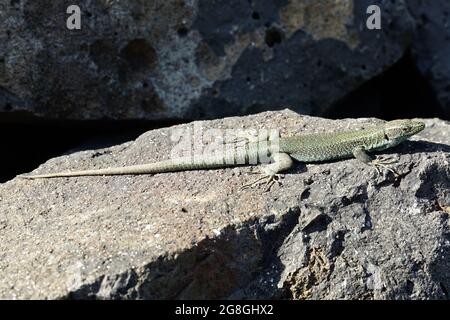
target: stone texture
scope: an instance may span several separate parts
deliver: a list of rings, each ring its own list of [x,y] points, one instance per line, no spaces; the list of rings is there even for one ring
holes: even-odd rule
[[[449,223],[450,201],[450,126],[448,122],[430,118],[423,133],[387,153],[398,159],[397,170],[403,174],[397,180],[390,174],[378,176],[374,170],[353,160],[319,164],[299,164],[284,176],[283,185],[265,193],[263,187],[240,191],[240,187],[254,178],[247,167],[138,176],[86,177],[31,181],[16,179],[0,185],[0,298],[144,299],[185,298],[231,298],[426,299],[448,299],[450,287],[450,236]],[[135,164],[164,159],[174,150],[170,137],[179,129],[194,131],[194,124],[205,129],[244,128],[280,128],[283,135],[366,127],[381,120],[371,119],[347,119],[335,121],[305,116],[286,110],[255,115],[181,125],[147,132],[134,141],[105,149],[78,152],[49,160],[35,171],[42,172]]]
[[[66,9],[74,1],[28,0],[14,1],[0,0],[0,112],[10,112],[54,119],[195,119],[250,113],[289,106],[304,114],[321,113],[334,102],[396,62],[410,45],[414,35],[414,23],[403,1],[341,0],[290,0],[262,1],[222,0],[218,1],[180,0],[77,1],[82,10],[82,30],[70,31],[66,29]],[[382,30],[370,31],[365,27],[367,6],[378,3],[383,7]]]
[[[446,0],[427,1],[409,0],[407,2],[409,9],[417,24],[416,33],[416,39],[413,46],[412,51],[415,57],[417,65],[422,73],[428,80],[436,93],[436,96],[444,111],[446,117],[450,117],[450,17],[450,2]]]

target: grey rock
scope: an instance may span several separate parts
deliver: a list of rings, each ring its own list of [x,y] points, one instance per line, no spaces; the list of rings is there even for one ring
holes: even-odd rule
[[[450,117],[450,19],[450,2],[446,0],[427,1],[413,0],[407,0],[408,7],[417,24],[415,40],[412,50],[417,65],[422,74],[427,78],[436,94],[437,99],[441,105],[446,117]]]
[[[82,10],[81,30],[66,30],[67,8],[73,1],[28,0],[18,1],[0,0],[0,112],[14,112],[50,119],[197,119],[251,113],[288,106],[304,114],[318,114],[326,110],[331,104],[396,62],[411,44],[415,25],[403,1],[346,1],[312,0],[248,1],[237,0],[217,1],[177,0],[77,1]],[[383,6],[382,29],[373,31],[366,28],[367,6],[378,3]]]
[[[270,193],[259,187],[241,191],[241,186],[255,178],[247,167],[138,176],[88,177],[27,181],[18,178],[0,185],[0,298],[143,299],[196,298],[383,299],[448,299],[450,286],[450,234],[449,229],[450,191],[450,123],[436,119],[426,119],[427,127],[422,133],[387,153],[398,160],[396,167],[402,176],[396,180],[390,173],[379,175],[372,168],[351,160],[319,164],[299,164],[284,176],[282,187],[275,186]],[[171,138],[182,130],[190,134],[196,129],[279,128],[284,135],[365,127],[381,120],[359,119],[330,120],[305,116],[286,110],[244,117],[191,123],[147,132],[134,141],[104,149],[78,152],[49,160],[34,172],[43,172],[136,164],[168,158],[175,146]]]

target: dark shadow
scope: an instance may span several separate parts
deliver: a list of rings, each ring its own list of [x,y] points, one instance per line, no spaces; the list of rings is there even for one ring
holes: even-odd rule
[[[272,285],[280,280],[283,266],[277,254],[279,248],[297,224],[300,212],[298,208],[290,209],[274,224],[274,216],[266,216],[261,219],[250,220],[240,225],[238,231],[234,224],[221,231],[221,235],[217,237],[204,239],[190,249],[180,253],[173,257],[162,256],[142,269],[139,275],[132,269],[116,275],[114,279],[125,279],[116,282],[115,291],[111,292],[110,299],[225,299],[238,292],[241,299],[268,299],[280,294],[279,289]],[[83,286],[64,298],[68,299],[93,299],[102,298],[97,295],[104,280],[103,276],[92,283]],[[262,278],[267,281],[255,281]],[[268,229],[268,225],[276,227]]]
[[[435,93],[425,77],[418,70],[409,51],[400,60],[387,70],[381,74],[368,81],[355,90],[336,102],[324,113],[320,115],[327,118],[336,119],[345,118],[376,117],[382,119],[389,120],[407,118],[427,118],[436,117],[444,119],[444,113],[436,97]]]
[[[427,141],[406,141],[398,146],[381,151],[380,151],[375,154],[411,154],[427,152],[440,152],[438,151],[446,152],[450,152],[450,145],[439,143]]]
[[[149,121],[47,121],[36,119],[25,120],[9,119],[5,116],[1,118],[0,126],[1,148],[0,183],[7,181],[22,173],[29,172],[51,158],[81,150],[103,148],[133,140],[146,131],[179,123],[175,121],[162,121],[157,123]]]

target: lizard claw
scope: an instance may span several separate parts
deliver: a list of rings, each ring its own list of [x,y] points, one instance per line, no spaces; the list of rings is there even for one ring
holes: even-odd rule
[[[390,158],[378,158],[373,160],[368,164],[374,167],[379,175],[381,175],[381,169],[384,169],[394,174],[395,177],[397,177],[401,175],[394,169],[387,165],[392,164],[397,162],[397,160]]]
[[[241,190],[244,190],[253,186],[259,186],[257,185],[265,184],[265,192],[270,191],[271,187],[276,183],[281,186],[281,175],[277,174],[272,174],[274,175],[264,175],[256,180],[241,187]]]

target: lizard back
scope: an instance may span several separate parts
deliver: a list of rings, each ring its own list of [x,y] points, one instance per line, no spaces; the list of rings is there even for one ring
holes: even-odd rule
[[[289,154],[298,161],[303,162],[317,162],[329,160],[334,160],[352,157],[354,150],[359,147],[364,147],[367,151],[380,150],[388,147],[387,142],[384,136],[384,132],[382,127],[375,127],[367,129],[341,132],[329,133],[306,134],[302,136],[280,138],[280,152],[284,152]]]

